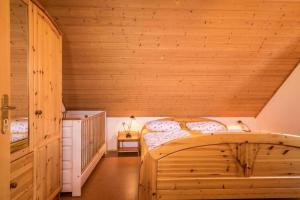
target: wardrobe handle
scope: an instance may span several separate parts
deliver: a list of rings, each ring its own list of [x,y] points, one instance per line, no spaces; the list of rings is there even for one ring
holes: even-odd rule
[[[10,188],[13,189],[17,188],[18,185],[17,182],[13,182],[11,183],[10,184]]]
[[[35,115],[41,115],[42,114],[42,110],[36,110],[35,113]]]

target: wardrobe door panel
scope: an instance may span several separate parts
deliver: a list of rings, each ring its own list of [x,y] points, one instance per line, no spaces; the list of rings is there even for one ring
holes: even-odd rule
[[[35,7],[35,13],[36,35],[35,42],[36,48],[35,67],[36,71],[35,76],[35,100],[34,104],[35,108],[35,133],[36,171],[36,199],[42,200],[45,199],[52,199],[60,192],[61,186],[61,104],[62,100],[61,61],[61,36],[47,16],[37,7]]]
[[[50,196],[58,192],[57,190],[60,188],[60,172],[61,174],[60,165],[60,140],[55,140],[53,141],[47,145],[47,192],[48,196]]]
[[[60,167],[60,140],[57,139],[42,147],[38,149],[37,164],[37,199],[48,199],[53,197],[59,192],[60,186],[60,172],[61,174]]]
[[[36,199],[41,200],[47,199],[47,185],[46,180],[47,180],[46,176],[47,168],[47,146],[43,146],[37,150],[36,155],[37,155],[36,162]]]
[[[61,41],[60,36],[51,24],[51,22],[46,18],[42,12],[38,10],[37,13],[37,45],[38,49],[37,68],[37,87],[36,110],[36,118],[37,123],[36,127],[37,137],[36,144],[41,145],[46,144],[48,140],[55,138],[60,137],[61,102]]]
[[[60,39],[53,27],[48,27],[49,45],[49,50],[50,50],[48,59],[49,65],[47,71],[46,83],[48,102],[46,102],[44,109],[46,110],[45,115],[45,121],[47,121],[45,133],[47,138],[55,138],[60,137],[60,129],[61,107],[61,80],[60,82],[61,76],[61,67],[59,56],[60,58],[60,52],[59,47]]]
[[[44,94],[45,92],[43,88],[44,87],[43,78],[43,69],[45,69],[44,65],[46,65],[46,56],[48,50],[47,49],[46,42],[47,44],[47,39],[45,33],[45,27],[46,25],[44,21],[42,16],[37,11],[36,14],[36,35],[35,39],[36,43],[36,50],[35,81],[35,103],[34,101],[35,109],[35,145],[38,146],[42,143],[45,134],[43,130],[44,128],[44,124],[42,114],[42,107],[43,101],[47,101],[44,98]]]

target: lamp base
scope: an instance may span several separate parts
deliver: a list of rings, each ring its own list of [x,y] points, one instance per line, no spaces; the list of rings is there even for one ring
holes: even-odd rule
[[[132,135],[131,135],[129,131],[127,134],[126,132],[126,138],[131,138]]]

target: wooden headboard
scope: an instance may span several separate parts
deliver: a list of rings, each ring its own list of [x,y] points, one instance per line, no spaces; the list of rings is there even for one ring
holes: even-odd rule
[[[187,129],[186,127],[186,123],[189,122],[194,122],[211,121],[216,122],[221,124],[225,127],[227,128],[227,126],[221,122],[220,122],[216,120],[205,118],[200,117],[198,118],[182,118],[170,117],[166,117],[168,118],[163,118],[155,120],[153,121],[175,121],[179,122],[181,127],[183,128],[181,129]],[[149,132],[145,126],[146,125],[144,125],[141,131],[141,133]]]

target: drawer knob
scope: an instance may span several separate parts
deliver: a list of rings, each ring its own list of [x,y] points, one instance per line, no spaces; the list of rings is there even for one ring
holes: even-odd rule
[[[18,185],[17,182],[13,182],[11,183],[10,184],[10,188],[13,189],[17,188]]]

